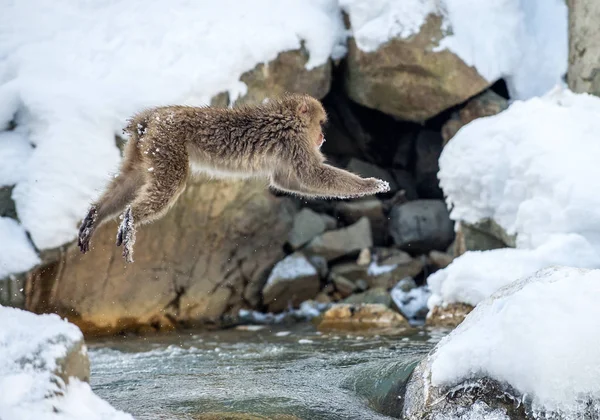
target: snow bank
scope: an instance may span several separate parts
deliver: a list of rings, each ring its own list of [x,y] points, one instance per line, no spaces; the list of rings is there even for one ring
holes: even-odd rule
[[[16,221],[10,218],[0,217],[0,279],[7,277],[11,274],[27,271],[40,262],[39,257],[28,239],[22,226]]]
[[[434,295],[430,301],[430,307],[441,303],[462,302],[474,305],[502,286],[542,268],[557,264],[577,267],[600,268],[600,197],[589,185],[600,178],[600,168],[595,157],[600,156],[600,143],[597,136],[600,131],[600,99],[584,94],[580,95],[558,88],[546,96],[512,104],[507,111],[495,116],[476,120],[461,129],[443,151],[440,160],[439,182],[447,197],[452,219],[472,223],[485,218],[493,219],[510,234],[517,234],[517,248],[480,252],[468,252],[454,261],[450,266],[431,275],[427,280]]]
[[[6,133],[0,135],[0,157],[13,156],[10,165],[19,171],[0,169],[0,186],[17,182],[13,194],[20,220],[39,249],[55,247],[74,239],[80,219],[116,169],[119,159],[114,135],[120,134],[126,118],[143,107],[175,103],[195,105],[206,104],[213,95],[227,90],[233,99],[245,92],[245,85],[238,80],[241,74],[276,57],[279,52],[300,48],[302,40],[310,54],[308,69],[324,63],[330,56],[339,57],[344,53],[345,33],[340,11],[335,0],[256,0],[249,2],[226,0],[220,2],[176,0],[170,2],[137,0],[96,3],[87,1],[60,0],[45,4],[32,0],[21,0],[5,4],[0,15],[0,130],[8,127],[11,120],[16,122],[20,132],[9,140],[13,146],[7,146]]]
[[[434,386],[452,386],[466,380],[487,377],[509,384],[526,398],[534,411],[555,412],[558,418],[571,419],[585,418],[584,413],[600,415],[600,331],[598,327],[600,308],[597,303],[597,297],[600,293],[600,270],[589,270],[561,267],[555,267],[542,270],[529,277],[520,280],[500,290],[488,299],[480,303],[454,331],[440,342],[430,357],[431,381]],[[588,402],[594,403],[591,407],[586,406]]]
[[[0,417],[4,420],[73,420],[77,419],[102,420],[132,420],[131,416],[116,410],[94,394],[88,384],[72,378],[66,387],[60,378],[53,373],[58,368],[57,360],[66,356],[69,350],[83,339],[82,333],[76,326],[61,319],[56,315],[37,315],[17,309],[0,307]]]
[[[561,80],[567,69],[568,45],[567,18],[567,8],[564,0],[438,0],[410,0],[400,1],[378,0],[340,0],[341,6],[349,15],[354,36],[358,47],[365,51],[373,51],[394,37],[405,38],[417,33],[429,14],[437,14],[443,16],[443,29],[449,33],[440,42],[435,51],[447,49],[458,55],[466,64],[474,66],[483,77],[492,82],[505,77],[512,98],[525,99],[544,94]]]

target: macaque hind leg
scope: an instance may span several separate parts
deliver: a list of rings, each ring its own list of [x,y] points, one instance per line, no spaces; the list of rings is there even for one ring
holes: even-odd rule
[[[116,244],[118,246],[123,245],[123,256],[127,262],[133,262],[133,247],[135,240],[136,226],[150,222],[159,218],[169,210],[184,189],[188,174],[188,164],[187,153],[178,157],[175,151],[170,157],[169,161],[160,161],[148,172],[146,185],[141,190],[135,199],[127,208],[124,213],[118,230]]]

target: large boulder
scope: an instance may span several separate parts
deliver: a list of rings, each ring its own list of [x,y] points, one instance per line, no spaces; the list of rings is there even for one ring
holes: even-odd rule
[[[245,306],[256,307],[260,302],[260,292],[270,268],[283,257],[282,249],[292,224],[294,208],[287,198],[277,198],[270,194],[261,182],[221,182],[204,180],[189,184],[175,205],[162,219],[139,228],[134,251],[135,263],[126,265],[121,256],[121,249],[115,246],[116,222],[111,222],[101,227],[94,236],[91,252],[82,256],[76,246],[71,246],[58,262],[41,268],[29,274],[26,307],[37,312],[56,311],[78,325],[87,333],[112,333],[125,330],[138,330],[148,328],[168,329],[177,324],[191,324],[215,320],[225,313],[232,313]]]
[[[447,50],[434,51],[444,34],[441,27],[442,17],[435,15],[430,15],[417,33],[407,38],[393,38],[373,51],[362,51],[352,37],[349,41],[344,78],[345,89],[350,98],[358,103],[404,120],[422,122],[453,106],[463,102],[487,88],[490,84],[474,68],[469,66],[453,53]]]
[[[417,200],[393,206],[390,215],[389,233],[398,247],[410,253],[427,253],[432,250],[446,250],[454,238],[454,228],[444,201],[440,200]]]
[[[296,253],[286,257],[286,258],[276,264],[269,276],[267,281],[262,291],[263,301],[269,312],[278,312],[290,307],[296,307],[306,300],[312,299],[318,294],[320,287],[320,279],[317,270],[306,258],[302,253]]]

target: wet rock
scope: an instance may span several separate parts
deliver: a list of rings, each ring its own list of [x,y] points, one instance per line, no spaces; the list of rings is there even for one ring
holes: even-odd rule
[[[508,101],[491,90],[487,90],[479,95],[468,101],[466,105],[458,112],[454,112],[450,119],[446,122],[442,128],[441,134],[443,138],[444,145],[465,125],[478,118],[495,115],[503,111],[508,108]]]
[[[366,290],[365,292],[361,293],[354,294],[346,298],[342,303],[355,304],[381,304],[387,307],[391,307],[392,299],[389,292],[384,288],[380,287],[377,287]]]
[[[330,330],[361,330],[375,328],[398,328],[409,327],[408,322],[398,313],[381,304],[344,304],[335,304],[328,310],[323,315],[322,319],[318,325],[318,329],[323,331]]]
[[[504,229],[491,219],[485,219],[474,224],[470,224],[463,222],[458,222],[454,252],[456,257],[467,251],[481,251],[516,246],[516,235],[510,235],[505,232]]]
[[[7,186],[3,187],[0,187],[0,217],[5,217],[12,218],[16,220],[18,219],[17,216],[15,203],[12,198],[12,191],[15,186]]]
[[[359,175],[365,178],[373,177],[387,181],[390,185],[390,192],[394,193],[397,189],[397,186],[395,180],[389,172],[382,168],[376,165],[354,158],[352,158],[347,165],[346,169],[351,172]]]
[[[325,220],[321,216],[310,209],[305,208],[298,212],[295,217],[292,228],[288,236],[288,244],[295,250],[301,247],[312,239],[326,230]]]
[[[434,51],[444,34],[441,28],[442,20],[440,16],[430,15],[422,26],[418,34],[405,39],[395,38],[382,45],[376,51],[363,51],[357,45],[354,39],[349,39],[344,78],[345,90],[350,98],[358,103],[404,120],[422,122],[453,106],[463,102],[484,90],[490,85],[473,67],[469,66],[449,50]]]
[[[531,418],[526,413],[525,405],[521,402],[523,397],[509,386],[488,378],[467,381],[458,386],[441,388],[432,385],[429,359],[425,358],[414,370],[407,383],[404,395],[398,395],[397,398],[402,398],[404,402],[401,413],[389,413],[408,420],[424,420],[441,418],[440,416],[459,419],[506,419],[523,420]]]
[[[430,262],[438,269],[446,268],[453,261],[453,257],[447,253],[439,251],[434,250],[429,253],[428,257]]]
[[[344,223],[349,224],[355,223],[363,217],[368,218],[371,226],[374,244],[379,245],[384,245],[387,237],[387,219],[384,214],[382,202],[374,197],[361,200],[341,202],[337,205],[336,210],[340,218]]]
[[[303,254],[299,253],[295,253],[286,257],[286,258],[276,264],[268,278],[267,282],[262,291],[263,297],[263,303],[266,305],[269,312],[278,312],[290,307],[298,307],[303,301],[314,298],[319,293],[320,281],[317,271],[309,262]]]
[[[367,217],[363,217],[359,221],[352,225],[345,228],[332,231],[328,231],[312,240],[304,250],[308,256],[319,255],[330,261],[345,255],[357,253],[362,249],[373,245],[370,223]]]
[[[415,145],[415,166],[414,171],[415,175],[416,187],[419,198],[430,199],[443,199],[444,195],[439,185],[437,174],[439,170],[439,158],[441,154],[443,139],[439,132],[431,130],[423,130],[419,132]]]
[[[444,306],[434,306],[427,315],[426,321],[426,325],[430,326],[450,328],[456,328],[474,308],[470,305],[462,303],[452,303]]]
[[[395,205],[390,212],[389,232],[398,247],[410,253],[427,253],[432,250],[445,250],[450,244],[454,238],[454,230],[453,223],[450,219],[448,211],[444,202],[440,200],[416,200],[399,205]]]

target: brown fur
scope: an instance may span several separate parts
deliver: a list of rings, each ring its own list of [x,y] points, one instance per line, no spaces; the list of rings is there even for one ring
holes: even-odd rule
[[[347,171],[327,165],[319,149],[324,140],[321,126],[328,120],[320,101],[306,95],[291,94],[258,106],[244,106],[231,109],[204,107],[170,106],[154,108],[141,112],[132,118],[125,130],[130,136],[119,175],[111,183],[103,195],[91,208],[80,229],[79,245],[82,252],[88,252],[90,239],[96,227],[125,210],[117,239],[117,246],[125,242],[124,255],[128,261],[132,261],[132,246],[135,239],[134,223],[143,224],[159,218],[167,212],[184,189],[191,171],[196,170],[219,177],[263,177],[269,179],[272,188],[308,197],[347,198],[389,191],[389,187],[386,182],[373,178],[364,179]]]

